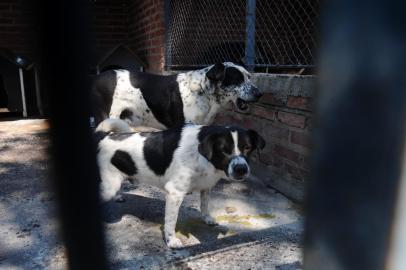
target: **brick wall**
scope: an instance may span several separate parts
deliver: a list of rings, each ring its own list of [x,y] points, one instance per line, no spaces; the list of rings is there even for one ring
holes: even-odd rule
[[[90,21],[91,37],[96,55],[104,54],[109,50],[120,43],[125,43],[127,40],[127,26],[126,22],[127,10],[127,0],[97,0],[96,2],[92,1],[89,1],[90,11],[91,17]]]
[[[165,34],[164,21],[164,0],[98,0],[96,1],[86,1],[89,6],[90,16],[90,26],[91,34],[90,38],[93,43],[93,47],[94,57],[98,57],[120,43],[126,44],[137,53],[142,60],[147,64],[147,70],[153,72],[162,73],[164,65],[164,38]],[[35,20],[33,16],[33,9],[28,0],[3,0],[0,4],[0,48],[4,47],[17,53],[21,53],[33,58],[35,50],[34,48],[35,42]]]
[[[19,0],[4,0],[0,2],[0,48],[6,48],[12,50],[18,54],[22,54],[31,57],[33,56],[35,40],[35,30],[34,23],[35,21],[33,15],[32,8],[27,1]]]
[[[224,114],[217,116],[216,123],[223,124],[228,124],[232,123],[257,130],[266,140],[266,148],[262,151],[259,161],[255,155],[254,160],[260,165],[256,171],[260,171],[260,178],[270,185],[279,189],[284,193],[298,200],[302,200],[303,194],[304,182],[308,176],[309,170],[308,160],[311,146],[310,141],[311,124],[313,115],[312,108],[312,98],[308,91],[294,91],[295,85],[287,83],[286,89],[277,89],[277,91],[267,88],[279,78],[275,77],[270,80],[268,84],[264,84],[259,88],[265,93],[259,102],[251,105],[249,113],[243,114],[236,111],[233,105]],[[260,73],[255,76],[261,76]]]
[[[0,4],[0,47],[4,47],[17,53],[26,55],[30,57],[35,57],[35,53],[36,21],[34,16],[32,2],[25,0],[3,0]],[[90,37],[93,41],[95,56],[105,52],[121,42],[126,42],[127,38],[126,17],[126,4],[127,0],[99,0],[95,2],[88,0],[90,15],[90,28],[92,32]]]
[[[164,0],[128,0],[128,9],[127,20],[128,30],[128,45],[147,65],[146,70],[151,72],[160,73],[163,71],[164,65],[164,38],[165,34],[164,17]]]

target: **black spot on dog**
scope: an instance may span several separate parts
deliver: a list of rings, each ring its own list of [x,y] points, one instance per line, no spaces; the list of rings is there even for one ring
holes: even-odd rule
[[[131,119],[133,115],[133,112],[132,111],[128,109],[124,109],[120,114],[119,118],[123,120],[126,119],[132,120]]]
[[[145,140],[143,150],[145,159],[148,166],[155,174],[160,175],[164,175],[167,169],[171,164],[174,152],[178,147],[182,132],[183,126],[178,127],[167,130],[161,132],[149,133]]]
[[[230,68],[226,68],[225,73],[224,80],[222,81],[222,85],[226,87],[229,86],[234,85],[238,85],[244,82],[244,77],[243,75],[237,68],[233,67],[228,67]]]
[[[224,75],[225,65],[224,67],[223,63],[216,63],[211,69],[206,72],[206,76],[209,80],[216,81],[220,81],[224,79]]]
[[[144,99],[155,118],[166,127],[174,127],[184,123],[183,104],[179,89],[179,86],[177,80],[177,75],[163,76],[152,74],[136,72],[130,72],[130,81],[133,87],[141,90]]]
[[[129,154],[130,153],[121,150],[117,150],[114,154],[111,159],[111,163],[118,169],[122,172],[129,176],[133,176],[137,173],[137,169],[133,160]]]
[[[151,111],[148,109],[146,109],[146,113],[149,113]]]
[[[130,137],[135,134],[133,132],[130,132],[126,133],[115,133],[111,134],[108,136],[111,140],[118,141],[122,141]]]
[[[255,150],[262,150],[265,146],[265,142],[259,134],[253,130],[248,130],[234,126],[227,127],[223,126],[203,126],[199,132],[198,139],[200,143],[198,149],[200,154],[207,158],[218,170],[223,170],[227,176],[229,163],[231,160],[231,155],[235,146],[231,133],[235,131],[238,132],[238,147],[241,152],[241,156],[248,162],[250,153]]]
[[[203,126],[200,131],[198,137],[200,143],[198,149],[200,154],[207,158],[218,170],[224,170],[227,174],[227,169],[230,159],[229,155],[233,152],[234,144],[231,134],[232,129],[221,126]]]

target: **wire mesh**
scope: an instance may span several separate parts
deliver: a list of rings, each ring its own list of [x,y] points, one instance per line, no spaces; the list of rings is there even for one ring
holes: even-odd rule
[[[169,0],[166,9],[167,14],[166,31],[166,64],[167,68],[186,67],[196,67],[209,65],[214,63],[228,61],[245,63],[247,31],[246,24],[247,0]],[[319,0],[256,0],[255,17],[255,67],[313,67],[315,63],[314,53],[316,46],[316,40]]]

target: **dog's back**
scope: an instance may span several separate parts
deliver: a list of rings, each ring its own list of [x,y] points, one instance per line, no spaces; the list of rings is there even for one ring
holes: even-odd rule
[[[152,126],[157,128],[172,127],[178,125],[183,124],[185,120],[183,114],[183,105],[175,75],[166,76],[139,72],[126,70],[109,70],[94,77],[91,92],[94,105],[94,115],[96,125],[113,114],[114,117],[133,122],[134,125],[143,125]]]
[[[191,125],[180,126],[159,132],[143,132],[139,133],[129,132],[130,130],[124,121],[117,119],[107,119],[98,126],[96,133],[104,135],[101,139],[98,145],[98,162],[100,169],[102,181],[101,191],[103,200],[110,200],[116,194],[125,178],[130,178],[149,185],[153,185],[163,189],[168,182],[188,181],[182,184],[186,188],[190,187],[190,180],[202,161],[206,167],[208,162],[198,153],[198,134],[201,126]],[[111,130],[122,131],[118,133],[112,133]],[[211,172],[205,171],[205,175],[209,176]],[[216,177],[211,177],[212,181],[217,181]],[[214,172],[214,166],[211,170]]]

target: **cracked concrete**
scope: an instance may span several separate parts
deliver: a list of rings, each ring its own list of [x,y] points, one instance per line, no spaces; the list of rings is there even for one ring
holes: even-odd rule
[[[105,226],[108,256],[112,269],[290,269],[302,269],[301,241],[303,228],[303,221],[297,206],[277,192],[264,186],[259,178],[251,177],[248,181],[239,183],[222,180],[212,192],[210,204],[212,214],[221,225],[209,226],[202,222],[198,211],[199,195],[195,193],[188,195],[182,205],[177,225],[177,234],[186,247],[179,250],[171,250],[167,249],[162,238],[162,228],[164,208],[164,194],[156,188],[147,186],[134,186],[129,183],[124,183],[122,191],[125,203],[110,202],[104,205],[103,217]],[[21,121],[0,122],[0,269],[66,269],[66,258],[62,242],[58,236],[58,225],[52,192],[48,190],[49,185],[47,174],[49,163],[46,153],[46,148],[49,142],[45,132],[47,128],[43,120],[25,120]]]

